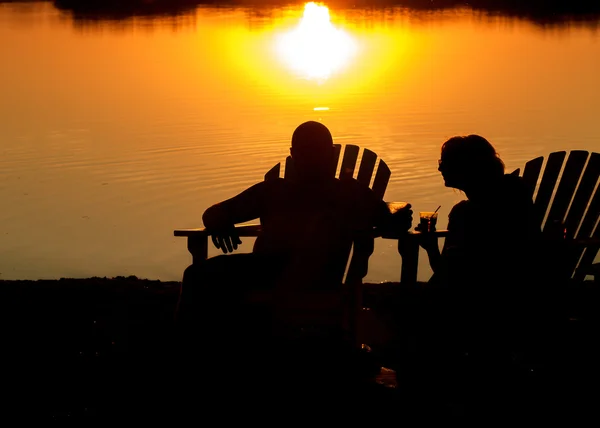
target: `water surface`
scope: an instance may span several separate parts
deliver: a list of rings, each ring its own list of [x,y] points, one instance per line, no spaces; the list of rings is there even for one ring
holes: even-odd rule
[[[201,214],[211,204],[231,196],[263,178],[265,172],[287,156],[292,129],[305,120],[320,120],[330,128],[337,142],[371,148],[387,162],[393,174],[384,198],[411,202],[416,212],[441,206],[439,227],[446,227],[448,210],[465,195],[445,187],[437,170],[440,144],[450,135],[479,133],[495,144],[510,171],[523,165],[528,159],[554,151],[580,149],[600,152],[600,37],[597,20],[577,20],[548,25],[522,18],[462,9],[418,11],[395,7],[345,9],[331,6],[328,17],[317,11],[306,16],[304,5],[251,7],[193,6],[177,14],[110,19],[100,15],[76,15],[49,2],[0,3],[0,201],[0,279],[18,279],[128,275],[176,281],[191,260],[184,238],[173,238],[173,228],[202,227]],[[398,280],[401,261],[393,241],[377,240],[366,281]],[[431,272],[422,258],[418,279],[427,279]],[[247,238],[241,250],[250,251],[252,240]]]

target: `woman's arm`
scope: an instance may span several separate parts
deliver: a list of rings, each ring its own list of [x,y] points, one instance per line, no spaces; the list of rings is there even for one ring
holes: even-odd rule
[[[466,200],[455,205],[450,212],[448,218],[448,234],[445,238],[442,250],[440,251],[437,237],[422,232],[419,244],[426,250],[428,257],[430,266],[434,274],[445,275],[446,266],[444,266],[445,255],[462,247],[461,241],[461,237],[464,233],[463,227],[465,212],[467,208]]]
[[[438,242],[438,238],[434,236],[432,239],[433,242],[427,245],[426,251],[428,256],[430,266],[433,272],[439,274],[441,269],[442,259],[441,253],[439,249]]]

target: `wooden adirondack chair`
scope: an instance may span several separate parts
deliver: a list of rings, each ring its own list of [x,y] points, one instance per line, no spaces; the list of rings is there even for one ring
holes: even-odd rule
[[[356,179],[370,187],[379,197],[383,198],[391,173],[389,168],[384,161],[380,160],[373,179],[377,158],[376,154],[368,149],[364,149]],[[188,237],[188,249],[193,258],[192,263],[200,263],[207,258],[209,233],[203,228],[197,229],[176,229],[173,236]],[[335,144],[335,154],[331,172],[333,176],[337,173],[339,164],[339,178],[352,178],[357,165],[360,148],[355,145],[346,145],[340,164],[341,144]],[[368,258],[372,254],[373,246],[372,242],[355,243],[352,261],[350,266],[349,275],[350,280],[361,279],[366,275]],[[260,224],[236,225],[236,229],[241,237],[257,237],[261,231]],[[282,164],[278,163],[264,175],[264,180],[280,178]],[[284,177],[289,177],[294,173],[290,155],[288,156],[285,163]],[[374,231],[373,237],[381,235]]]
[[[600,278],[600,264],[593,263],[600,247],[600,228],[595,227],[600,215],[600,189],[598,185],[600,174],[600,154],[577,150],[568,152],[564,151],[550,153],[545,164],[542,155],[526,163],[522,176],[533,198],[537,217],[543,232],[548,235],[559,233],[567,245],[568,250],[564,268],[567,276],[577,283],[582,282],[587,275],[594,275],[597,282]]]

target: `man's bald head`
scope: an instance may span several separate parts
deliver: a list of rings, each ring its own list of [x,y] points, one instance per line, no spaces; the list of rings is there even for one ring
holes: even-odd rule
[[[290,152],[295,166],[296,173],[300,179],[307,179],[312,180],[324,178],[332,175],[333,171],[333,139],[331,133],[327,127],[321,123],[313,121],[309,121],[303,123],[297,127],[293,133]]]
[[[305,148],[312,150],[318,150],[323,148],[328,149],[333,145],[333,138],[328,128],[321,123],[313,121],[309,121],[303,123],[296,128],[292,136],[292,148],[295,149],[302,150]]]

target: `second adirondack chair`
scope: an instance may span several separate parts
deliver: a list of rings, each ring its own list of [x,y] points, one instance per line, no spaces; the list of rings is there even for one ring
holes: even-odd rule
[[[600,228],[595,228],[600,215],[600,189],[598,185],[600,174],[600,154],[579,150],[551,152],[544,161],[543,155],[531,160],[526,163],[522,176],[533,199],[537,218],[543,233],[548,236],[553,235],[563,240],[568,249],[564,266],[566,276],[576,283],[580,283],[589,275],[594,275],[596,280],[600,280],[600,271],[594,261],[600,247]]]

